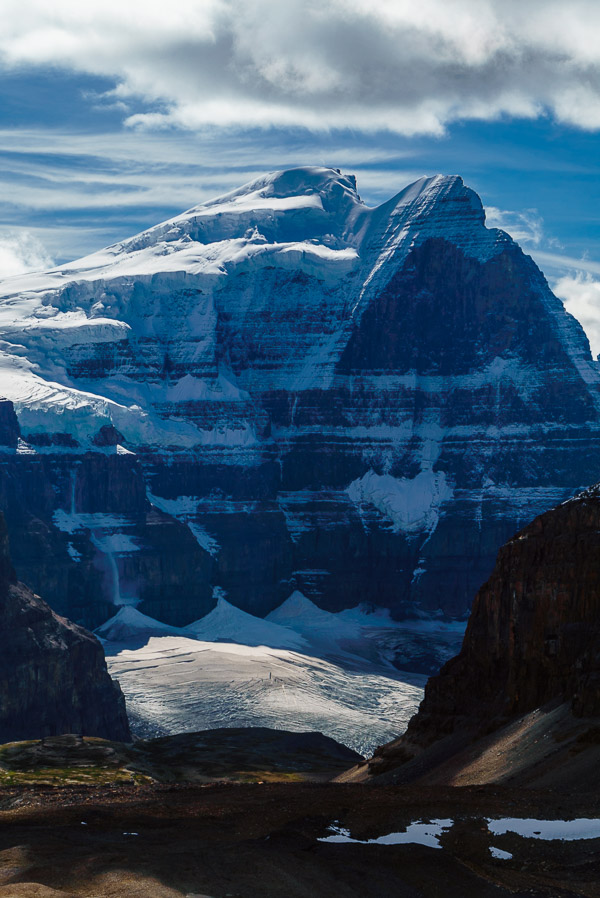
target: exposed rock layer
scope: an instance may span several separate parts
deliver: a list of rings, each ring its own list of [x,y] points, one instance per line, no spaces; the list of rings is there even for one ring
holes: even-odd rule
[[[6,525],[0,515],[0,743],[67,733],[74,733],[125,740],[130,736],[123,697],[118,684],[109,677],[101,644],[91,634],[54,613],[41,599],[16,580],[9,557]]]

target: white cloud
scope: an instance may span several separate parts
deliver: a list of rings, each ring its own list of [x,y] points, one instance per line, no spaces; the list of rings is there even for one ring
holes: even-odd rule
[[[600,275],[600,262],[583,257],[576,257],[550,252],[535,250],[533,254],[537,263],[549,277],[553,277],[557,282],[562,277],[567,270],[572,273],[583,273]]]
[[[507,231],[518,243],[538,247],[544,238],[544,231],[543,220],[536,209],[528,209],[520,212],[499,209],[493,206],[486,206],[486,225],[491,228],[498,228]]]
[[[166,4],[160,0],[34,0],[4,0],[0,6],[0,59],[7,68],[50,65],[116,79],[112,100],[127,103],[130,125],[139,128],[171,127],[302,125],[315,130],[351,127],[365,130],[386,129],[405,134],[441,133],[451,121],[473,118],[490,120],[503,115],[533,117],[549,112],[562,122],[592,130],[600,128],[600,4],[592,0],[440,0],[195,0]],[[150,112],[141,101],[159,106]]]
[[[376,202],[391,195],[427,172],[410,166],[412,154],[354,142],[353,146],[327,141],[326,148],[308,134],[308,141],[261,140],[254,134],[225,136],[213,128],[213,134],[144,134],[142,152],[139,136],[130,132],[82,134],[71,132],[0,129],[0,155],[7,154],[0,169],[0,199],[4,206],[44,212],[58,211],[117,210],[170,207],[174,213],[233,189],[268,170],[311,164],[339,166],[350,165],[368,202]]]
[[[600,352],[600,281],[594,280],[591,274],[578,273],[562,276],[553,285],[554,293],[563,300],[566,309],[579,320],[584,329],[589,340],[592,353],[595,358]]]
[[[41,270],[52,266],[53,262],[40,240],[28,231],[21,230],[10,233],[0,233],[0,278],[21,274],[30,271]]]

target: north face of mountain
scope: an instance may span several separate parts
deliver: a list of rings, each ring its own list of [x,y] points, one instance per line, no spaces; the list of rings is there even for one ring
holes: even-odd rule
[[[214,606],[214,586],[241,609],[265,616],[297,590],[332,612],[366,602],[390,608],[395,616],[422,614],[467,615],[473,595],[492,570],[495,552],[531,515],[551,507],[600,475],[599,370],[581,328],[552,293],[533,261],[502,231],[486,228],[481,200],[457,177],[422,178],[374,210],[360,200],[354,178],[333,169],[309,168],[272,173],[104,251],[52,271],[8,279],[0,284],[3,389],[17,413],[20,438],[8,420],[0,464],[0,501],[11,527],[14,561],[20,576],[73,619],[96,627],[123,603],[177,627],[199,618]]]

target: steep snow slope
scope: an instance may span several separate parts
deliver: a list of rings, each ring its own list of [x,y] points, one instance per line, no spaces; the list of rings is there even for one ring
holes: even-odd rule
[[[342,620],[339,615],[333,614],[319,608],[302,594],[296,590],[282,605],[267,616],[267,620],[292,629],[310,638],[326,640],[333,638],[337,639],[356,635],[358,628],[353,622]]]
[[[72,618],[97,626],[125,602],[170,624],[187,625],[214,607],[213,587],[222,588],[235,606],[264,617],[296,590],[332,612],[367,602],[392,609],[395,617],[426,613],[465,616],[475,591],[491,570],[497,549],[522,522],[600,477],[599,374],[582,329],[552,294],[537,267],[504,232],[486,228],[481,200],[457,177],[422,178],[374,210],[360,201],[354,178],[335,169],[305,168],[272,173],[105,250],[48,272],[0,281],[0,389],[15,405],[23,435],[16,451],[8,441],[0,459],[0,496],[9,518],[19,574]]]
[[[94,631],[105,643],[138,648],[152,637],[167,636],[181,636],[207,642],[229,642],[247,646],[261,646],[277,649],[288,649],[350,666],[370,661],[375,667],[435,673],[445,661],[454,656],[460,647],[464,631],[463,623],[425,620],[393,621],[386,610],[370,610],[360,607],[337,613],[323,611],[297,591],[263,620],[230,604],[217,589],[217,605],[204,617],[183,628],[172,627],[141,613],[129,605],[122,606],[118,612]]]
[[[122,606],[118,612],[95,631],[96,635],[109,643],[134,643],[138,641],[147,642],[151,637],[170,636],[185,636],[185,630],[169,626],[141,613],[131,606]]]
[[[216,606],[209,614],[186,627],[185,631],[195,638],[207,642],[227,641],[241,643],[248,646],[266,646],[276,648],[299,650],[306,650],[308,645],[305,639],[288,628],[246,613],[227,602],[223,597],[219,597]]]

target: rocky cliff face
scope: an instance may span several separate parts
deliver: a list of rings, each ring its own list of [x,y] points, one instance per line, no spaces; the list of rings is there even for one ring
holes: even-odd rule
[[[91,634],[54,613],[42,600],[16,579],[9,556],[6,526],[0,515],[0,743],[67,733],[75,733],[127,741],[130,737],[123,696],[117,684],[109,677],[101,645]]]
[[[379,750],[370,765],[372,773],[383,772],[405,762],[442,739],[448,755],[458,745],[495,730],[512,719],[549,703],[570,703],[574,716],[595,717],[600,711],[600,484],[536,518],[501,549],[492,576],[477,594],[460,654],[445,664],[438,675],[428,681],[423,702],[403,737]]]
[[[363,205],[353,178],[332,169],[299,169],[271,174],[124,242],[61,269],[0,283],[0,330],[6,394],[14,403],[22,434],[17,447],[11,428],[0,459],[0,502],[12,527],[15,564],[20,576],[73,619],[95,626],[124,601],[171,624],[185,624],[210,610],[215,585],[243,609],[264,616],[297,589],[321,606],[334,611],[366,601],[392,609],[395,615],[436,612],[462,616],[491,570],[498,547],[535,512],[545,511],[600,475],[600,458],[595,449],[600,432],[599,372],[581,328],[552,294],[534,262],[503,232],[486,228],[481,200],[455,176],[421,179],[375,210]]]

